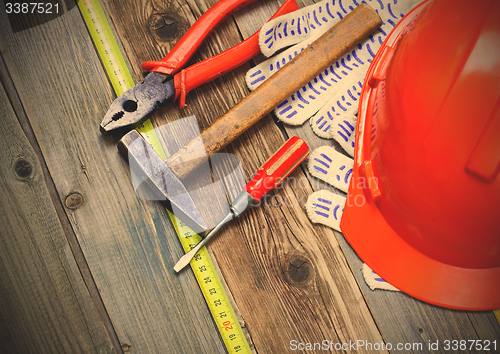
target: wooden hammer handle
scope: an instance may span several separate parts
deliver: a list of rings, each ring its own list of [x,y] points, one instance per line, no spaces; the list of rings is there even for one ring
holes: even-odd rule
[[[225,114],[217,120],[198,137],[189,143],[165,161],[176,175],[181,179],[186,176],[203,162],[203,157],[219,151],[234,140],[294,93],[344,55],[381,25],[381,18],[369,5],[361,4],[329,30],[252,92]]]

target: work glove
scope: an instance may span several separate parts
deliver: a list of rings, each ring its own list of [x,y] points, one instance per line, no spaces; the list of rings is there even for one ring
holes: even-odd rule
[[[274,109],[279,120],[289,125],[301,125],[308,119],[313,130],[319,137],[336,140],[350,157],[354,155],[354,134],[358,102],[364,77],[373,58],[387,35],[401,18],[422,0],[325,0],[318,3],[301,9],[270,21],[263,26],[259,35],[259,42],[262,53],[268,57],[287,46],[291,47],[258,65],[247,72],[246,81],[249,89],[253,90],[325,32],[361,3],[366,3],[376,10],[383,21],[381,27],[347,54]]]
[[[348,192],[348,188],[353,168],[354,160],[351,158],[337,151],[334,147],[328,146],[323,146],[314,150],[311,154],[308,161],[308,169],[311,175],[326,182],[342,192],[342,195],[328,190],[322,190],[312,193],[308,198],[306,204],[306,211],[309,218],[313,223],[320,223],[341,232],[340,227],[340,222],[344,208],[346,198],[343,194]],[[399,291],[379,276],[364,263],[362,266],[362,273],[365,281],[371,290],[380,289],[394,291]]]
[[[268,58],[283,48],[291,47],[268,59],[247,72],[246,81],[250,90],[254,90],[275,72],[292,59],[362,2],[366,3],[376,10],[382,20],[382,25],[376,32],[360,43],[351,51],[278,106],[274,111],[279,120],[286,124],[301,125],[308,119],[313,132],[321,137],[336,140],[349,156],[354,157],[356,116],[358,108],[358,103],[364,78],[371,62],[386,37],[399,20],[410,10],[423,0],[326,0],[277,18],[265,24],[259,33],[259,42],[262,53]],[[333,146],[324,146],[313,151],[308,161],[308,168],[311,175],[328,183],[340,191],[340,194],[325,190],[317,191],[310,195],[306,204],[306,212],[313,223],[320,223],[341,232],[340,222],[344,208],[349,182],[353,167],[353,159],[339,152]],[[368,285],[373,289],[397,290],[381,278],[365,265],[363,265],[363,274]]]
[[[330,146],[323,146],[314,150],[311,154],[308,160],[308,169],[311,175],[324,181],[347,194],[350,179],[353,169],[353,159],[335,150],[335,148]],[[337,194],[327,190],[320,190],[310,195],[306,203],[306,212],[311,221],[315,223],[321,223],[334,229],[340,232],[340,222],[346,199],[343,195]]]

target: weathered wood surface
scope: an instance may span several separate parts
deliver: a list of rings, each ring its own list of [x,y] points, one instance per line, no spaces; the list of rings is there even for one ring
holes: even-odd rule
[[[83,196],[83,204],[74,210],[66,210],[72,228],[80,244],[123,349],[134,350],[138,353],[163,352],[173,347],[179,352],[215,353],[224,351],[221,340],[213,329],[213,323],[203,298],[191,273],[186,272],[179,276],[173,272],[173,261],[178,259],[182,251],[173,229],[159,204],[137,200],[130,182],[128,167],[116,151],[116,138],[103,139],[98,129],[100,121],[114,98],[112,91],[77,7],[74,7],[62,16],[33,28],[13,33],[3,10],[0,16],[0,50],[7,66],[62,203],[71,194],[76,192]],[[54,336],[63,335],[57,329],[53,328]],[[41,310],[45,309],[39,301]]]
[[[280,353],[289,350],[291,340],[302,342],[319,342],[324,339],[340,342],[348,342],[350,338],[363,338],[374,343],[382,340],[350,269],[331,231],[315,229],[308,220],[296,198],[304,199],[312,190],[306,184],[295,191],[289,186],[280,192],[290,196],[290,205],[278,209],[268,204],[250,210],[238,220],[234,221],[212,242],[211,246],[240,311],[248,327],[258,353]],[[187,99],[188,107],[181,112],[171,104],[153,117],[160,124],[179,116],[196,115],[201,128],[206,128],[247,94],[243,76],[250,66],[246,65],[229,74],[190,93]],[[151,59],[151,54],[161,57],[168,49],[143,37],[151,37],[147,27],[142,26],[151,15],[144,15],[144,5],[132,2],[106,1],[106,6],[120,38],[127,38],[126,51],[132,67],[138,67],[143,60]],[[269,115],[229,146],[225,151],[239,156],[242,161],[247,180],[267,158],[282,145],[285,139]],[[210,37],[206,45],[202,46],[195,60],[200,60],[235,45],[241,40],[234,22],[226,22]],[[213,3],[200,4],[188,1],[189,9],[198,16]],[[168,14],[169,10],[156,1],[152,6],[159,13]],[[304,175],[298,170],[295,177],[299,178]],[[135,32],[134,36],[129,35],[131,28]],[[173,8],[184,7],[169,5]]]
[[[182,250],[168,218],[159,203],[137,199],[131,185],[128,168],[116,151],[117,137],[102,137],[97,128],[114,96],[77,9],[72,8],[61,17],[28,30],[12,33],[3,11],[0,15],[0,50],[11,76],[62,203],[75,191],[83,196],[84,203],[75,210],[65,210],[123,350],[138,353],[172,352],[185,353],[223,353],[224,349],[190,269],[177,276],[172,269]],[[209,245],[252,338],[257,353],[290,353],[290,341],[347,343],[359,340],[375,343],[423,343],[425,353],[428,341],[451,339],[500,339],[500,327],[491,312],[475,313],[446,310],[422,303],[403,294],[369,290],[362,279],[359,259],[340,234],[309,222],[303,208],[308,195],[325,185],[313,180],[304,169],[294,172],[292,179],[267,197],[263,203],[227,225]],[[162,58],[185,31],[216,0],[135,1],[103,0],[105,8],[125,51],[136,82],[144,76],[139,65],[144,61]],[[175,104],[168,104],[153,116],[155,126],[195,114],[200,128],[204,129],[249,93],[243,79],[248,64],[188,94],[186,108],[180,111]],[[246,180],[286,139],[285,135],[300,135],[313,148],[333,142],[317,138],[307,124],[294,128],[277,125],[269,115],[224,150],[240,157]],[[200,48],[192,62],[209,57],[236,44],[256,31],[280,5],[281,1],[265,0],[249,6],[221,25]],[[216,191],[209,201],[197,200],[203,215],[213,223],[228,210],[225,197]],[[167,132],[164,144],[172,154],[197,132],[189,130],[173,139]],[[244,180],[227,178],[225,182],[231,198],[244,186]],[[208,173],[193,179],[190,189],[206,184],[212,176]],[[108,348],[110,343],[92,332],[85,337]],[[50,327],[47,331],[53,337],[62,338],[66,328]],[[40,300],[34,307],[41,312],[51,307]],[[24,320],[21,308],[16,318],[18,325]],[[82,288],[81,284],[70,283],[75,292]],[[84,310],[84,316],[93,320],[92,311]],[[88,300],[77,298],[88,309]],[[74,328],[81,336],[85,330]]]
[[[0,150],[0,255],[0,353],[113,353],[113,347],[91,299],[78,268],[46,186],[42,164],[20,126],[4,89],[0,86]]]

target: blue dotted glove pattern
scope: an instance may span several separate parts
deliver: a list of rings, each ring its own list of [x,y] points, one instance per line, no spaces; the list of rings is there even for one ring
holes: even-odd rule
[[[262,28],[260,35],[261,50],[266,54],[273,53],[281,48],[297,43],[288,49],[258,65],[247,73],[247,83],[250,89],[254,89],[302,51],[317,38],[361,3],[367,4],[376,10],[383,22],[381,27],[372,35],[357,45],[354,49],[324,71],[279,105],[274,111],[279,120],[291,125],[302,125],[309,117],[312,129],[318,136],[337,140],[350,156],[353,152],[355,117],[364,77],[378,49],[397,22],[422,0],[326,0],[297,11],[271,21]]]

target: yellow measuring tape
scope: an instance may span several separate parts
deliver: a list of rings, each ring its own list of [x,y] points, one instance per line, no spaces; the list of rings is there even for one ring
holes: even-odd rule
[[[224,288],[209,254],[207,249],[203,247],[192,260],[190,264],[210,311],[229,354],[250,354],[251,350]],[[135,84],[101,6],[98,0],[78,0],[78,5],[96,48],[117,96]],[[167,210],[183,248],[185,252],[189,251],[198,243],[202,238],[174,216],[171,212]],[[143,137],[164,160],[167,158],[151,122],[148,120],[137,129]]]
[[[103,64],[113,87],[117,95],[117,97],[135,84],[127,67],[116,40],[107,20],[99,1],[93,0],[78,0],[78,6]]]
[[[207,249],[204,246],[196,255],[190,263],[192,269],[204,296],[211,313],[229,353],[252,353],[246,339],[220,279],[216,271]],[[197,243],[201,241],[201,237],[193,231],[168,210],[167,211],[169,216],[173,224],[185,252],[190,251]],[[137,129],[150,144],[164,161],[167,157],[162,148],[153,126],[149,119]]]

